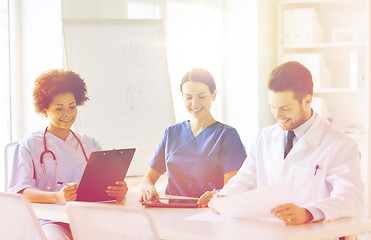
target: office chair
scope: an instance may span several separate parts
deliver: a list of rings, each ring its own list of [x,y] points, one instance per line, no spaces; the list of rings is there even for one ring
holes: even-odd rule
[[[7,192],[8,190],[9,183],[10,179],[10,175],[12,170],[13,164],[13,160],[15,156],[16,152],[16,147],[18,143],[19,142],[11,142],[5,146],[4,157],[4,191]]]
[[[10,240],[22,240],[26,239],[31,240],[47,240],[44,234],[33,210],[29,201],[26,197],[21,194],[10,193],[0,192],[0,238]]]
[[[85,239],[93,240],[108,239],[112,240],[133,239],[145,239],[151,240],[160,239],[149,214],[141,209],[128,209],[123,206],[106,203],[71,202],[66,203],[72,233],[74,240],[87,240]]]

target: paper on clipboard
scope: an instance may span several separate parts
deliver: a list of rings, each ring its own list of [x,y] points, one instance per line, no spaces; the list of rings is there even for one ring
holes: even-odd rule
[[[272,184],[262,187],[240,194],[233,195],[221,198],[216,198],[211,200],[214,207],[220,214],[227,217],[238,218],[272,218],[273,216],[270,212],[271,209],[279,205],[287,203],[287,201],[284,196],[281,187],[279,183]]]

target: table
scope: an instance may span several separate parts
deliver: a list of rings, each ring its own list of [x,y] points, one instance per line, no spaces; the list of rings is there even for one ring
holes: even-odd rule
[[[297,226],[286,226],[283,222],[266,220],[248,220],[234,219],[224,220],[216,215],[215,220],[207,221],[186,219],[198,214],[198,215],[212,216],[209,209],[199,209],[145,208],[140,205],[138,201],[138,193],[128,192],[126,199],[122,202],[122,207],[140,208],[144,211],[148,211],[154,222],[162,239],[184,239],[207,240],[214,239],[219,240],[223,239],[278,240],[302,240],[325,239],[354,235],[360,233],[371,231],[371,219],[359,218],[346,218],[328,222],[311,223]],[[31,203],[37,217],[42,218],[65,222],[69,222],[65,205],[63,204],[49,204]],[[347,239],[356,239],[351,237],[347,237]]]

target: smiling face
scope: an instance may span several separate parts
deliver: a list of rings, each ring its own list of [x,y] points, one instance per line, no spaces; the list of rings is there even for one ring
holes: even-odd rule
[[[75,120],[77,115],[76,100],[72,93],[67,92],[63,93],[54,96],[48,108],[42,111],[43,115],[48,118],[50,126],[49,125],[48,131],[52,132],[59,131],[67,130],[69,131],[73,124]]]
[[[183,84],[182,89],[182,95],[184,102],[185,106],[188,111],[193,117],[197,119],[201,119],[207,116],[207,117],[211,115],[210,110],[212,101],[214,101],[216,97],[216,90],[214,90],[214,93],[211,93],[208,86],[205,84],[200,82],[188,81]]]
[[[310,104],[313,98],[309,94],[304,97],[302,101],[298,101],[295,97],[293,91],[289,91],[279,92],[269,91],[269,102],[271,106],[271,110],[274,117],[279,124],[282,130],[287,131],[292,130],[296,128],[308,120],[311,116],[312,110],[311,112]]]

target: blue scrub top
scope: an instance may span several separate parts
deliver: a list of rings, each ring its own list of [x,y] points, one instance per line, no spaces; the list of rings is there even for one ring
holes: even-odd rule
[[[213,123],[205,129],[198,135],[194,137],[188,121],[173,125],[166,129],[164,134],[159,144],[147,162],[150,167],[162,174],[167,171],[168,177],[168,184],[165,193],[174,195],[194,197],[199,197],[205,192],[210,190],[209,182],[213,183],[217,189],[221,189],[224,184],[224,174],[240,168],[246,157],[246,153],[237,131],[234,128],[222,123],[218,122]]]

